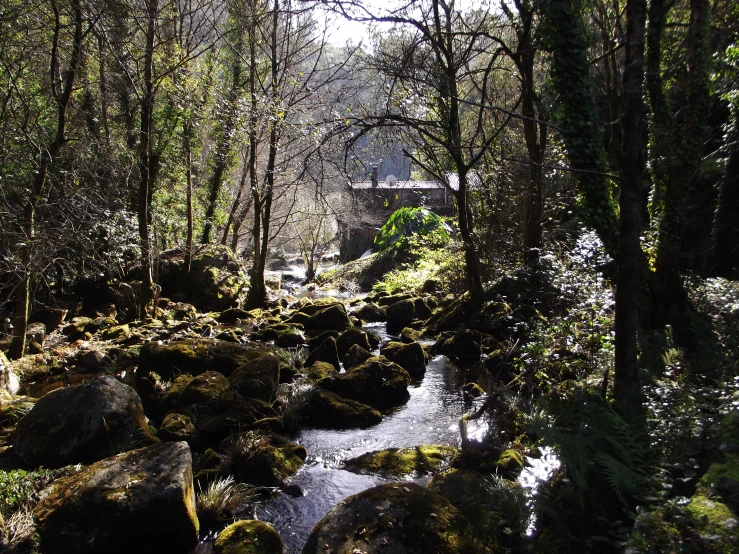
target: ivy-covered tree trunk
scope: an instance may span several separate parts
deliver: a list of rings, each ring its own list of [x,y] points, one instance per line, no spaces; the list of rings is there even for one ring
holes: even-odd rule
[[[687,93],[678,115],[674,113],[662,74],[661,64],[664,32],[667,18],[667,9],[662,0],[654,0],[650,3],[647,63],[647,80],[648,96],[652,111],[652,173],[654,185],[654,203],[659,219],[657,251],[653,278],[650,284],[653,302],[654,325],[664,324],[672,308],[679,308],[685,306],[686,296],[682,283],[680,251],[686,201],[700,163],[710,102],[710,54],[707,42],[708,38],[709,9],[707,0],[691,0],[690,20],[687,41],[687,79],[685,85]]]
[[[621,122],[623,142],[622,149],[619,205],[620,209],[617,259],[618,271],[615,301],[615,351],[614,398],[621,414],[632,420],[641,410],[641,399],[637,359],[638,352],[637,337],[639,280],[642,256],[640,241],[641,224],[640,219],[642,191],[646,174],[646,118],[643,97],[645,25],[646,19],[646,0],[628,0],[626,8],[626,49],[623,79],[623,107]]]
[[[582,6],[579,0],[540,0],[542,19],[541,27],[544,46],[552,54],[551,63],[552,82],[559,98],[558,124],[562,131],[570,166],[575,171],[580,199],[581,212],[587,224],[595,229],[610,254],[615,255],[618,225],[603,144],[601,127],[596,107],[588,57],[588,44],[582,14]]]

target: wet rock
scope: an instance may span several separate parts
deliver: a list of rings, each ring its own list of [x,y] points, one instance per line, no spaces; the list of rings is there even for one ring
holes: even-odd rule
[[[240,481],[262,486],[281,486],[285,479],[295,474],[302,466],[307,456],[307,452],[303,446],[295,444],[276,434],[253,431],[248,431],[231,435],[221,442],[219,451],[223,452],[222,465]]]
[[[173,303],[171,307],[172,311],[173,318],[178,321],[182,321],[185,320],[190,321],[196,319],[198,314],[196,308],[191,304],[183,302],[176,302],[178,303]]]
[[[88,464],[105,458],[141,442],[149,443],[158,441],[150,432],[140,399],[134,390],[110,376],[100,376],[82,385],[54,390],[39,400],[34,407],[18,424],[12,437],[14,449],[31,467],[43,466],[51,469],[77,463]]]
[[[365,428],[379,423],[383,417],[381,413],[375,409],[359,402],[341,397],[329,391],[318,389],[311,395],[301,417],[302,422],[310,427],[333,429]]]
[[[310,382],[316,382],[335,375],[339,372],[332,364],[320,361],[315,361],[310,367],[306,375],[307,380]]]
[[[261,345],[245,345],[210,339],[187,339],[163,345],[152,343],[146,344],[141,349],[137,379],[139,381],[154,371],[164,380],[169,380],[180,374],[185,373],[196,375],[212,370],[228,376],[247,362],[271,352],[268,347]]]
[[[228,390],[230,386],[228,379],[220,373],[215,371],[208,371],[195,377],[187,383],[180,395],[178,401],[178,406],[183,406],[202,405],[218,397]]]
[[[340,370],[340,365],[336,339],[329,337],[318,347],[310,353],[305,362],[305,365],[310,366],[315,362],[318,361],[329,363],[338,371]]]
[[[373,356],[371,352],[364,348],[358,345],[352,346],[343,359],[344,366],[347,371],[352,368],[362,363]]]
[[[270,400],[273,396],[279,384],[280,376],[280,364],[278,359],[274,354],[270,353],[249,361],[238,368],[229,378],[229,382],[233,388],[239,392],[242,396],[249,398],[255,398],[265,400]]]
[[[283,348],[294,348],[305,344],[306,340],[302,332],[294,327],[289,327],[289,328],[279,332],[275,341],[276,345]]]
[[[160,404],[160,411],[165,412],[180,406],[180,396],[182,392],[192,380],[194,377],[188,374],[177,376],[167,390]]]
[[[332,330],[341,331],[353,327],[347,314],[345,307],[341,304],[335,304],[322,309],[314,314],[306,321],[305,326],[306,330]]]
[[[229,324],[233,324],[240,320],[247,320],[251,319],[250,313],[242,309],[238,308],[230,308],[220,313],[218,317],[216,318],[219,323]]]
[[[40,345],[42,352],[47,332],[46,326],[42,323],[38,322],[36,323],[31,323],[27,326],[26,333],[26,339],[29,344],[35,342]]]
[[[323,381],[319,385],[324,388],[336,393],[343,397],[358,401],[378,409],[384,409],[404,404],[410,396],[407,389],[411,381],[410,376],[402,367],[380,356],[371,358],[347,372]]]
[[[213,554],[281,554],[283,550],[282,542],[278,533],[268,524],[261,521],[249,520],[242,520],[227,526],[218,536],[213,547]]]
[[[81,363],[88,368],[92,369],[96,369],[100,367],[105,357],[105,353],[101,351],[97,350],[91,350],[84,353],[80,358],[80,363]]]
[[[399,330],[407,326],[416,319],[415,312],[415,306],[413,298],[406,298],[388,306],[386,313],[387,319],[387,326],[389,330]]]
[[[331,337],[335,338],[339,336],[339,331],[325,331],[309,339],[308,344],[309,350],[311,351],[315,349],[321,345],[325,340]]]
[[[342,358],[347,354],[352,346],[357,345],[367,350],[371,350],[367,334],[363,329],[351,328],[340,333],[336,340],[337,348],[339,357]]]
[[[366,554],[393,553],[419,554],[424,553],[444,554],[475,553],[481,551],[470,541],[471,527],[469,523],[448,500],[413,483],[380,485],[348,498],[333,508],[313,529],[302,554],[322,554],[326,552],[361,552]]]
[[[355,310],[353,314],[361,320],[365,322],[381,322],[386,320],[385,311],[374,304],[370,303],[363,306]]]
[[[411,293],[398,293],[396,294],[379,297],[376,302],[381,306],[387,307],[396,304],[401,301],[411,299],[415,296]]]
[[[396,363],[406,370],[413,379],[420,379],[424,376],[426,368],[426,359],[424,351],[420,343],[416,342],[408,344],[397,342],[391,342],[381,348],[380,353],[392,362]]]
[[[447,466],[459,452],[456,448],[450,446],[436,445],[424,445],[415,447],[399,449],[395,448],[372,452],[344,461],[344,469],[359,474],[371,474],[389,477],[400,477],[415,474],[428,474],[437,473]]]
[[[407,327],[402,330],[400,334],[401,342],[406,343],[411,343],[415,342],[419,340],[421,336],[421,331],[408,327]]]
[[[480,344],[482,339],[480,332],[468,330],[464,330],[445,340],[439,344],[434,346],[434,350],[443,355],[461,360],[470,361],[478,360],[482,353]]]
[[[192,446],[197,441],[197,431],[190,417],[179,413],[174,412],[166,415],[159,429],[158,436],[162,441],[185,441]]]
[[[174,554],[185,553],[196,544],[199,525],[196,514],[190,449],[185,442],[157,445],[129,452],[98,462],[69,477],[59,479],[41,493],[41,499],[34,509],[43,551],[52,554],[126,554],[133,552],[148,554],[167,552]]]
[[[241,344],[241,337],[244,333],[242,329],[226,329],[216,334],[214,338],[218,340],[234,343]]]
[[[124,324],[111,327],[102,331],[101,334],[101,338],[104,340],[120,340],[129,338],[131,334],[130,328],[128,324]]]

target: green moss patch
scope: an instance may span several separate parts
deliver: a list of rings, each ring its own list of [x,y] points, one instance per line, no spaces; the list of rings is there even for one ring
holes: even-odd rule
[[[350,471],[361,474],[376,474],[391,477],[400,477],[416,473],[421,474],[437,473],[451,462],[451,461],[459,452],[456,448],[442,445],[422,445],[422,446],[400,449],[394,448],[369,453],[350,459],[345,462],[344,468]]]

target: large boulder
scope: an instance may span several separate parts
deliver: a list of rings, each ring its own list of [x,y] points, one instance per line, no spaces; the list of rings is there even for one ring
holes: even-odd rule
[[[223,375],[228,376],[247,362],[271,352],[269,348],[263,345],[244,345],[213,339],[187,339],[162,345],[151,343],[145,344],[141,349],[137,380],[145,379],[150,373],[157,373],[161,379],[169,380],[183,373],[198,375],[210,370],[217,371]]]
[[[480,332],[469,330],[464,330],[434,345],[434,350],[439,353],[448,357],[464,361],[478,361],[482,352],[481,346],[482,336]]]
[[[329,363],[335,367],[338,372],[340,369],[339,356],[337,346],[337,341],[332,337],[328,337],[323,343],[310,353],[305,362],[305,366],[311,366],[314,362],[319,361]]]
[[[352,346],[358,345],[367,350],[372,350],[367,333],[363,329],[353,328],[352,329],[348,329],[340,333],[336,340],[339,358],[343,358],[348,353]]]
[[[253,359],[241,366],[230,376],[228,380],[231,386],[239,392],[244,397],[266,400],[270,400],[273,396],[279,384],[280,378],[280,364],[278,359],[274,354],[270,353]]]
[[[347,314],[346,309],[343,304],[334,304],[315,312],[306,322],[304,327],[308,330],[334,330],[339,331],[353,327]]]
[[[386,312],[387,325],[388,329],[399,331],[411,324],[416,319],[426,320],[432,313],[422,298],[406,298],[388,306]]]
[[[344,366],[347,371],[352,368],[362,363],[372,357],[372,353],[368,350],[358,345],[352,346],[343,359]]]
[[[353,400],[344,398],[326,390],[316,389],[311,395],[301,414],[301,420],[306,426],[330,429],[345,429],[369,427],[382,421],[383,415],[374,408]]]
[[[390,342],[381,348],[380,354],[384,356],[391,361],[396,363],[405,369],[413,379],[420,379],[424,376],[426,368],[426,357],[423,348],[420,343],[416,342],[408,344],[397,342]]]
[[[360,552],[364,554],[396,553],[411,554],[453,554],[482,552],[471,542],[471,524],[443,497],[413,483],[391,483],[372,488],[348,498],[333,508],[313,529],[302,554],[317,554],[327,552],[345,553]]]
[[[232,308],[238,307],[248,287],[248,278],[232,251],[226,246],[208,246],[193,257],[190,271],[184,279],[183,297],[189,299],[200,311],[222,311]],[[184,268],[180,266],[179,271],[184,274]]]
[[[378,409],[389,408],[404,404],[410,396],[407,389],[412,379],[402,367],[380,356],[371,358],[347,372],[319,382],[319,386],[332,391],[343,397],[358,401]]]
[[[277,532],[267,523],[254,520],[242,520],[228,526],[219,534],[213,546],[213,554],[281,554],[283,550],[282,540]]]
[[[137,444],[154,442],[158,440],[150,432],[140,398],[133,389],[110,376],[99,376],[84,384],[55,390],[40,399],[33,408],[18,424],[12,437],[14,449],[31,467],[41,466],[55,468],[78,463],[88,464],[100,460]]]
[[[459,453],[458,449],[450,446],[438,445],[423,445],[414,447],[400,449],[394,448],[371,452],[344,461],[344,469],[359,474],[371,474],[394,478],[410,476],[414,474],[435,474],[447,466]]]
[[[381,322],[386,320],[385,310],[372,303],[369,303],[354,310],[353,315],[354,315],[364,322]]]
[[[71,476],[57,480],[41,493],[41,499],[34,509],[43,552],[51,554],[127,554],[133,551],[142,554],[167,552],[174,554],[187,552],[196,545],[199,525],[195,510],[191,452],[186,442],[176,442],[156,445],[121,454],[94,464]]]
[[[217,398],[228,390],[230,386],[229,381],[225,376],[216,371],[208,371],[193,378],[183,389],[179,397],[179,406],[188,406],[205,404],[213,399]]]

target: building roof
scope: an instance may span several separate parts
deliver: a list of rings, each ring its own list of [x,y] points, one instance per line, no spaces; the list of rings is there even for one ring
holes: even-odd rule
[[[421,190],[438,190],[446,188],[441,182],[432,180],[400,180],[390,183],[384,180],[378,180],[377,187],[378,190],[394,190],[398,189]],[[481,180],[479,176],[476,172],[472,171],[467,175],[467,181],[468,189],[480,188]],[[348,183],[350,188],[356,190],[367,190],[373,188],[371,179],[352,183]],[[451,188],[454,192],[459,189],[459,178],[457,173],[449,173],[445,174]]]

